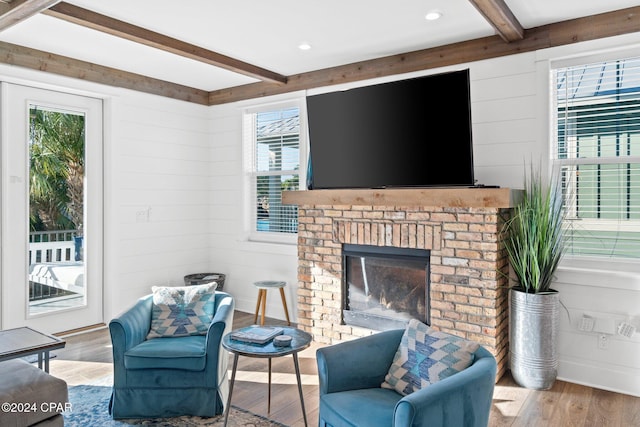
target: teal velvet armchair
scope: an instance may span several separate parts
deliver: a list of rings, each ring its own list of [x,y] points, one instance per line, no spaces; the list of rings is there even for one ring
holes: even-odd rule
[[[316,350],[320,390],[319,427],[326,427],[410,427],[426,426],[433,427],[486,427],[488,423],[496,374],[496,360],[483,346],[475,352],[472,365],[460,372],[403,397],[394,390],[381,387],[402,338],[404,330],[392,330]]]
[[[191,415],[208,417],[222,413],[228,394],[228,353],[221,346],[222,337],[231,330],[234,310],[234,300],[229,294],[215,291],[214,315],[206,335],[146,339],[152,320],[152,295],[141,298],[134,306],[110,322],[109,326],[113,347],[114,383],[109,409],[113,418],[146,418]]]

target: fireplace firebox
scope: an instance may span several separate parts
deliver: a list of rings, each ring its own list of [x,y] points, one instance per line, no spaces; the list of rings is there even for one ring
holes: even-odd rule
[[[409,320],[414,318],[429,325],[429,265],[430,251],[421,249],[345,244],[343,248],[343,271],[345,272],[343,280],[343,324],[365,327],[376,330],[383,330],[404,328]]]

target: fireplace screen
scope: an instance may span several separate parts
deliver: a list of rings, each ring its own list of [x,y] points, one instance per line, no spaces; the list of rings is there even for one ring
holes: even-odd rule
[[[404,328],[406,324],[412,317],[429,324],[429,250],[355,245],[344,245],[343,252],[344,264],[343,319],[345,324],[366,327],[370,329],[381,330]]]

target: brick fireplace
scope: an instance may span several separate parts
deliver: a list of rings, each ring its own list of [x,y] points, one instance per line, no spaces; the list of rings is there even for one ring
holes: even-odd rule
[[[507,189],[482,188],[454,189],[323,190],[284,192],[283,203],[299,205],[298,258],[298,323],[301,328],[313,334],[315,341],[330,344],[376,332],[362,327],[346,325],[342,323],[343,277],[342,247],[346,244],[422,249],[430,250],[430,323],[432,327],[479,342],[495,355],[498,365],[498,378],[506,371],[508,358],[508,265],[500,231],[519,192]]]

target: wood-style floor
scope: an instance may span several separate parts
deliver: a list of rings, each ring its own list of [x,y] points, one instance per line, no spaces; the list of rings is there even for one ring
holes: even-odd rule
[[[489,426],[519,426],[523,427],[576,426],[602,427],[609,426],[627,427],[640,426],[640,398],[560,381],[556,381],[554,387],[547,391],[534,391],[517,387],[508,373],[496,384]],[[304,426],[292,357],[273,358],[273,365],[271,413],[267,415],[267,359],[240,358],[232,400],[233,405],[270,418],[289,426]],[[56,357],[51,360],[51,373],[66,380],[69,385],[87,384],[112,375],[112,359],[110,338],[106,328],[66,338],[66,348],[56,351]],[[305,404],[309,426],[318,426],[318,384],[315,351],[318,347],[314,344],[299,354]],[[246,326],[253,323],[253,314],[235,312],[234,328]],[[268,324],[283,324],[283,322],[269,319]]]

